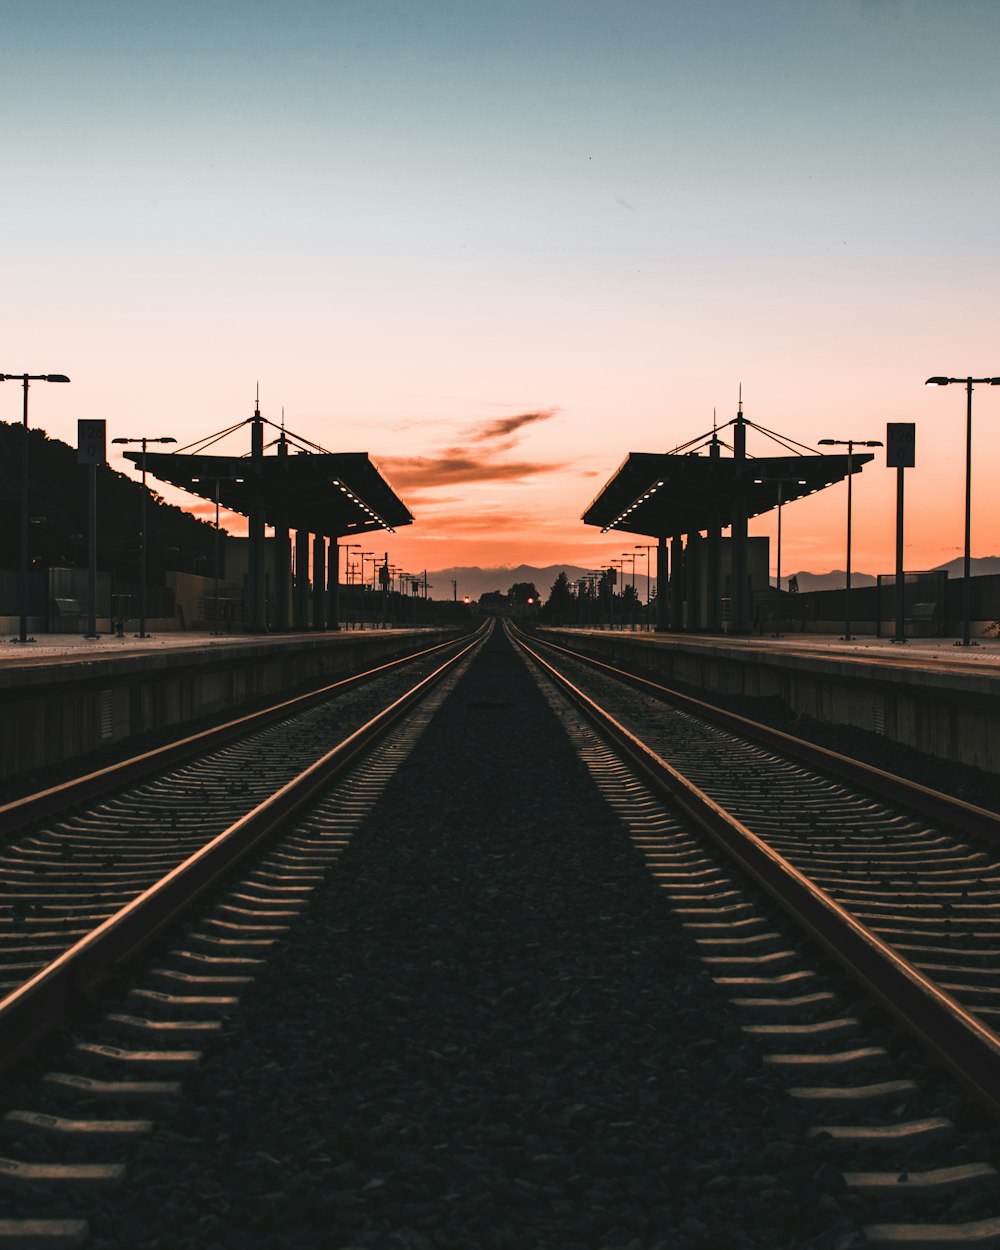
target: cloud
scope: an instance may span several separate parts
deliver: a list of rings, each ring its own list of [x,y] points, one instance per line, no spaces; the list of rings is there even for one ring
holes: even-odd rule
[[[527,532],[536,533],[548,527],[548,523],[540,520],[537,515],[507,511],[478,511],[459,514],[453,513],[433,519],[433,531],[437,537],[445,536],[463,538],[481,537],[520,536]]]
[[[415,487],[425,488],[464,482],[511,481],[546,473],[563,471],[568,466],[558,463],[521,461],[493,462],[488,458],[478,458],[462,448],[447,449],[440,457],[416,457],[382,458],[381,464],[389,481],[402,488]]]
[[[547,409],[518,414],[513,416],[491,420],[482,429],[474,427],[467,432],[474,442],[481,442],[497,439],[506,439],[528,424],[549,420],[557,414],[558,409]]]
[[[505,482],[512,483],[546,474],[561,472],[572,466],[567,463],[500,459],[518,443],[518,433],[527,426],[551,419],[559,409],[541,409],[494,419],[463,429],[459,445],[442,448],[436,455],[380,457],[380,467],[393,486],[409,492],[428,503],[439,504],[446,501],[427,494],[441,487],[453,487],[465,483]]]

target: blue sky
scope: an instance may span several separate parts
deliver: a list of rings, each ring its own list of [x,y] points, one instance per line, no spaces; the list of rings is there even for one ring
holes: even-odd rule
[[[918,467],[911,472],[912,568],[948,560],[961,544],[962,396],[923,389],[930,373],[1000,373],[996,326],[1000,5],[974,2],[612,3],[121,3],[4,0],[5,266],[0,370],[66,371],[73,386],[32,393],[32,422],[72,442],[77,416],[106,416],[110,434],[174,433],[182,443],[248,416],[258,380],[264,412],[334,450],[368,450],[392,478],[396,466],[418,523],[398,539],[420,565],[598,562],[599,537],[579,525],[579,514],[629,450],[666,450],[733,413],[740,384],[750,418],[812,444],[821,436],[883,437],[886,420],[918,421]],[[843,499],[838,492],[788,508],[784,568],[840,564]],[[869,470],[858,492],[857,567],[892,564],[892,474]],[[998,519],[988,476],[999,392],[977,394],[976,554],[990,554]],[[552,418],[522,424],[513,445],[475,437],[493,421],[539,410]],[[434,467],[475,446],[483,477],[457,486]],[[19,418],[19,394],[0,393],[0,420]]]

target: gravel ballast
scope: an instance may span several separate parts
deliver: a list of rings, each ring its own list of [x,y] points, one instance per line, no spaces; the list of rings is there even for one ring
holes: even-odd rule
[[[285,943],[247,996],[231,1035],[186,1083],[184,1105],[136,1151],[124,1188],[89,1215],[95,1245],[107,1248],[463,1247],[611,1248],[693,1250],[828,1248],[862,1245],[844,1183],[747,1037],[576,754],[526,668],[498,632],[456,686]]]

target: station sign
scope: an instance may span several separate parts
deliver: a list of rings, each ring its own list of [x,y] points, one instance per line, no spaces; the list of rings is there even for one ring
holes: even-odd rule
[[[915,423],[887,423],[886,454],[886,466],[900,468],[915,467]]]
[[[102,419],[95,420],[82,419],[78,421],[78,463],[84,465],[106,465],[106,421]]]

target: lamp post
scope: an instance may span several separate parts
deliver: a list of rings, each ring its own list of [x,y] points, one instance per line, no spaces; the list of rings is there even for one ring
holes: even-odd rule
[[[620,583],[622,586],[621,596],[622,616],[622,628],[624,631],[625,619],[624,574],[624,561],[619,558],[610,560],[609,565],[616,570],[615,576],[616,584]],[[613,597],[612,599],[612,613],[613,611]],[[614,628],[612,618],[612,629]]]
[[[854,446],[871,447],[879,447],[883,445],[880,440],[830,439],[819,439],[819,445],[843,445],[848,447],[848,471],[847,475],[848,489],[847,522],[846,582],[845,593],[845,628],[844,637],[847,642],[851,640],[850,600],[851,584],[851,541],[852,531],[851,527],[852,509],[852,466],[853,450]]]
[[[117,437],[111,441],[116,444],[141,444],[142,453],[141,460],[142,483],[140,537],[140,627],[138,637],[144,640],[147,636],[145,627],[146,619],[146,579],[147,557],[147,508],[146,465],[147,447],[148,443],[169,444],[176,443],[176,439],[168,436],[161,437]]]
[[[365,624],[365,611],[367,604],[367,600],[368,584],[366,578],[366,562],[371,559],[372,565],[373,582],[376,560],[376,553],[368,551],[360,551],[361,565],[361,593],[362,601],[361,606],[362,628]]]
[[[773,483],[777,485],[777,518],[776,587],[778,594],[775,627],[775,637],[780,637],[781,610],[780,612],[781,574],[782,513],[783,495],[783,486],[788,485],[807,485],[806,481],[801,479],[763,477],[755,480],[755,484]]]
[[[974,384],[1000,385],[1000,377],[967,378],[956,378],[940,376],[928,378],[925,384],[944,386],[951,384],[965,385],[967,392],[966,468],[965,499],[964,570],[963,597],[963,637],[960,645],[968,646],[972,645],[970,641],[971,569],[971,478],[972,462],[971,458],[972,436],[972,394]]]
[[[28,577],[28,502],[29,480],[28,423],[28,398],[29,382],[38,380],[57,383],[70,383],[70,378],[63,374],[32,375],[27,373],[17,374],[0,373],[0,381],[20,381],[23,386],[23,411],[22,434],[20,524],[20,574],[19,597],[20,629],[19,642],[27,643]]]
[[[350,615],[352,576],[353,563],[350,556],[351,550],[355,548],[361,550],[362,544],[358,543],[349,543],[345,544],[338,544],[340,550],[346,552],[345,570],[347,590],[346,599],[347,612],[348,618],[346,628],[351,629]],[[338,582],[337,587],[339,599],[339,575],[340,561],[338,557]]]
[[[644,550],[646,563],[647,592],[645,629],[648,630],[651,626],[650,616],[651,598],[651,561],[650,552],[656,548],[656,544],[635,544],[635,550]]]
[[[635,563],[637,558],[634,551],[622,552],[622,573],[624,578],[624,564],[626,560],[631,562],[631,582],[632,596],[630,604],[630,610],[633,615],[631,629],[635,629],[634,615],[637,598],[635,591]]]

